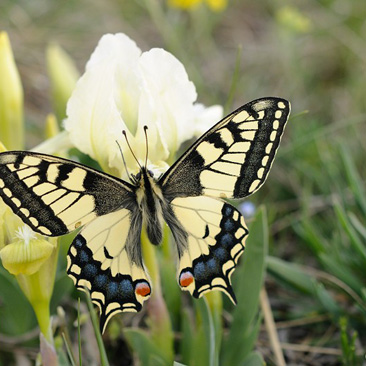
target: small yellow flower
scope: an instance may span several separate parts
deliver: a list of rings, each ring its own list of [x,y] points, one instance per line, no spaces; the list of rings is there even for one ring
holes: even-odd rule
[[[0,32],[0,135],[3,143],[10,149],[22,149],[24,144],[23,108],[23,91],[18,71],[15,63],[13,54],[8,36],[6,32]]]
[[[168,2],[169,6],[182,9],[183,10],[188,10],[197,8],[200,4],[204,3],[213,11],[218,12],[222,11],[226,8],[227,4],[227,0],[168,0]]]
[[[0,250],[0,255],[4,268],[8,270],[11,274],[16,275],[22,274],[27,275],[31,275],[38,271],[42,265],[50,256],[55,248],[49,241],[42,239],[32,231],[29,227],[25,225],[18,229],[17,234],[18,240],[15,241],[7,245]]]
[[[276,17],[278,22],[288,30],[293,32],[300,33],[306,33],[310,32],[312,27],[312,23],[310,19],[300,12],[297,8],[290,6],[284,6],[277,11]]]

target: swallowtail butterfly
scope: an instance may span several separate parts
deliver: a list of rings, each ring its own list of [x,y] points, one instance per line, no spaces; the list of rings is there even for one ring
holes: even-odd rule
[[[139,311],[151,292],[151,286],[142,259],[140,236],[144,225],[151,244],[158,245],[162,240],[164,221],[169,226],[177,248],[178,265],[177,276],[180,287],[198,298],[207,292],[216,289],[223,291],[232,301],[236,302],[230,278],[243,252],[248,231],[243,218],[239,211],[223,199],[240,199],[252,194],[260,188],[266,179],[272,164],[290,112],[289,102],[283,99],[270,97],[255,100],[241,107],[220,121],[203,135],[158,179],[144,166],[130,183],[75,162],[61,158],[33,152],[17,151],[0,153],[0,195],[6,204],[28,225],[35,231],[46,236],[59,236],[84,226],[74,239],[68,251],[68,265],[67,272],[79,289],[88,288],[93,302],[99,306],[101,313],[101,328],[103,332],[109,319],[116,313],[123,311]]]

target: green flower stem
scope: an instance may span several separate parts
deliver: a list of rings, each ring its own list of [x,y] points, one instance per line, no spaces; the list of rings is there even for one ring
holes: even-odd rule
[[[149,241],[145,230],[143,230],[141,236],[142,250],[143,254],[144,262],[148,270],[154,289],[154,293],[160,292],[161,294],[160,276],[158,267],[158,263],[156,255],[156,250],[154,246]]]
[[[109,363],[105,347],[104,346],[102,335],[99,329],[99,324],[98,320],[97,315],[93,306],[92,301],[89,294],[87,293],[85,297],[89,311],[91,320],[95,334],[98,347],[102,366],[109,366]]]
[[[55,249],[51,255],[38,271],[31,275],[25,275],[21,274],[16,277],[19,284],[23,292],[31,304],[36,315],[39,326],[42,333],[46,339],[51,344],[53,344],[53,337],[50,318],[50,311],[49,307],[53,289],[56,271],[58,254],[58,244],[57,246],[55,238]]]
[[[147,308],[149,317],[149,321],[148,321],[151,332],[152,339],[156,345],[161,351],[170,365],[173,361],[174,356],[173,345],[173,334],[171,320],[166,304],[162,295],[160,276],[157,257],[156,254],[156,247],[149,242],[145,230],[143,230],[141,237],[143,255],[144,261],[151,279],[153,289],[151,297],[147,303]]]
[[[168,226],[166,224],[163,229],[163,240],[161,245],[164,259],[169,260],[173,259],[172,258],[171,247],[172,247],[169,239],[170,237],[170,230]]]

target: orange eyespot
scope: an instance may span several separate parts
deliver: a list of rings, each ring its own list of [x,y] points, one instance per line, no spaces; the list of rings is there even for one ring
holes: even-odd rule
[[[150,287],[147,282],[140,282],[142,283],[138,283],[135,287],[135,291],[137,295],[145,297],[149,295],[150,295],[151,291]]]
[[[179,279],[180,285],[182,287],[188,287],[192,282],[193,284],[194,279],[193,274],[191,272],[187,271],[186,272],[182,272]]]

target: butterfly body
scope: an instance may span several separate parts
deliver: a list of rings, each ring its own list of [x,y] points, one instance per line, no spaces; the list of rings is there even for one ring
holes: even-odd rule
[[[136,191],[137,204],[142,213],[143,223],[144,223],[149,240],[152,244],[157,245],[161,243],[163,232],[162,228],[164,219],[163,216],[163,209],[167,204],[163,195],[161,188],[158,184],[151,171],[149,171],[144,167],[142,167],[140,172],[137,176],[136,183],[137,188]]]
[[[108,321],[115,313],[123,311],[139,311],[143,303],[151,294],[150,282],[143,263],[140,238],[144,227],[151,244],[158,245],[162,241],[164,222],[169,227],[176,246],[178,283],[182,289],[188,291],[197,298],[214,289],[221,290],[235,303],[235,295],[231,285],[231,276],[245,247],[248,231],[241,213],[222,198],[236,199],[246,197],[260,188],[267,176],[273,161],[290,112],[290,105],[286,100],[278,98],[262,98],[246,104],[224,118],[203,135],[157,180],[147,167],[142,167],[139,173],[131,178],[132,184],[81,164],[53,156],[31,152],[17,151],[0,153],[0,196],[25,223],[38,233],[50,236],[59,236],[80,228],[69,249],[67,272],[79,289],[88,289],[93,301],[101,309],[101,329],[104,330]]]

